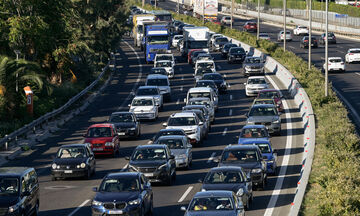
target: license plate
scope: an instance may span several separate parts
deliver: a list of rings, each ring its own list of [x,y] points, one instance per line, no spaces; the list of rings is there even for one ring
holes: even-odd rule
[[[63,172],[68,174],[74,172],[71,170],[66,170]]]
[[[103,151],[103,148],[93,148],[93,151]]]
[[[125,135],[125,132],[120,132],[119,135]]]
[[[107,214],[123,214],[123,211],[121,210],[109,210]]]
[[[153,173],[145,173],[144,175],[147,177],[153,177]]]

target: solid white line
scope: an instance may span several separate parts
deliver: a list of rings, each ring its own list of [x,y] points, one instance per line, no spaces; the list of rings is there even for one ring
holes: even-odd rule
[[[229,111],[229,116],[232,116],[233,112],[233,110],[231,108]]]
[[[180,102],[180,99],[178,99],[176,103],[177,104],[181,103]]]
[[[183,82],[184,78],[183,75],[181,79]]]
[[[224,128],[224,130],[222,134],[222,136],[225,136],[227,132],[227,128]]]
[[[360,76],[360,73],[356,72],[354,73]]]
[[[212,161],[214,158],[216,154],[216,152],[213,152],[209,158],[207,162],[208,163],[212,162]]]
[[[91,199],[88,199],[86,200],[80,205],[69,214],[68,216],[73,216],[79,209],[80,211],[80,207],[81,208],[87,204],[90,200]]]
[[[230,94],[230,100],[234,99],[233,98],[232,94],[231,96]]]
[[[183,201],[193,188],[193,186],[189,186],[189,187],[178,201],[179,203]]]

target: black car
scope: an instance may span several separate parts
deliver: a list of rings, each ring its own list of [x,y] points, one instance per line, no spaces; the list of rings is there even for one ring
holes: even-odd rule
[[[300,44],[300,48],[308,48],[309,46],[309,36],[305,36],[301,39]],[[316,37],[312,36],[311,39],[311,47],[317,48],[318,47],[318,43]]]
[[[133,153],[131,157],[126,157],[127,160],[130,160],[128,166],[129,171],[141,172],[152,182],[158,182],[165,183],[170,186],[176,177],[176,164],[174,155],[171,155],[170,149],[165,145],[143,145],[141,146],[137,146]]]
[[[332,32],[328,32],[328,43],[331,44],[336,44],[336,37],[334,33]],[[324,45],[326,41],[326,36],[325,38],[326,34],[324,32],[319,38],[319,43]]]
[[[154,136],[153,136],[149,142],[149,144],[150,144],[157,141],[158,138],[162,136],[180,135],[186,136],[186,132],[185,134],[184,130],[180,129],[162,129]]]
[[[51,170],[52,180],[55,181],[59,178],[76,177],[83,177],[88,179],[95,174],[95,168],[96,164],[94,155],[89,145],[87,144],[71,144],[69,145],[64,145],[60,147],[56,154],[56,156],[51,165]]]
[[[227,59],[227,62],[230,63],[238,62],[242,63],[247,55],[246,51],[241,47],[234,47],[230,48]]]
[[[220,51],[225,44],[229,43],[229,42],[228,38],[224,37],[219,37],[215,39],[215,40],[212,44],[212,51]]]
[[[136,172],[123,172],[119,173],[111,173],[105,176],[100,184],[99,188],[93,188],[93,190],[96,194],[92,201],[91,207],[93,216],[118,215],[145,215],[147,214],[152,215],[153,209],[153,192],[149,181],[142,173]]]
[[[113,113],[112,113],[109,119],[109,123],[115,125],[119,138],[128,138],[133,137],[135,138],[140,136],[141,134],[140,123],[133,112],[115,112]]]
[[[195,85],[195,87],[209,87],[213,89],[216,93],[218,96],[219,94],[218,89],[214,81],[212,80],[198,80]]]
[[[248,177],[241,167],[230,166],[226,167],[216,167],[211,169],[207,174],[203,181],[200,181],[202,184],[203,182],[201,191],[220,190],[226,190],[233,191],[236,195],[243,203],[246,209],[250,208],[249,207],[249,203],[253,200],[252,183],[250,177]]]
[[[222,75],[218,73],[208,73],[203,75],[202,80],[213,80],[217,87],[219,91],[223,93],[227,91],[227,84]]]
[[[228,56],[228,55],[230,48],[234,47],[238,47],[238,45],[232,43],[228,43],[226,44],[225,44],[221,50],[221,54],[223,58],[227,58]]]
[[[159,74],[168,76],[168,74],[165,68],[161,67],[154,67],[153,69],[152,67],[149,73],[149,75],[154,74]]]
[[[36,172],[34,168],[22,167],[2,167],[0,170],[0,215],[5,216],[28,215],[38,215],[40,202],[40,195],[38,178]]]
[[[262,157],[261,151],[257,145],[228,145],[223,151],[219,163],[219,167],[230,166],[240,166],[247,174],[250,173],[252,183],[257,186],[258,186],[264,190],[267,178],[267,170],[266,159]]]

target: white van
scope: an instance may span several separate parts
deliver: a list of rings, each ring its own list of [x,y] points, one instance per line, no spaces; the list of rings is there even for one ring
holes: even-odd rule
[[[184,99],[185,104],[188,101],[193,98],[209,98],[213,104],[216,111],[218,108],[218,97],[216,93],[212,88],[206,87],[198,87],[194,88],[191,88],[189,89],[187,94],[187,98]]]

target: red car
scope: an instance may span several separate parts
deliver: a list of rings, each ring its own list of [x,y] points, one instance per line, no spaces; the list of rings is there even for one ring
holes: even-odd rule
[[[191,64],[192,64],[192,60],[191,55],[194,51],[199,51],[202,49],[193,49],[189,51],[188,54],[187,59],[188,57],[188,63]]]
[[[275,101],[277,108],[277,109],[279,112],[283,112],[284,110],[283,104],[282,101],[283,96],[280,90],[274,89],[264,89],[259,92],[257,98],[266,99],[273,99]]]
[[[244,31],[248,32],[253,31],[253,32],[257,31],[257,23],[255,22],[246,22],[243,27]]]
[[[119,153],[120,145],[119,137],[118,137],[115,126],[112,124],[95,124],[91,126],[87,129],[87,133],[84,135],[85,139],[84,143],[86,143],[90,144],[91,148],[95,155],[108,155],[115,156],[117,152],[118,153]]]

